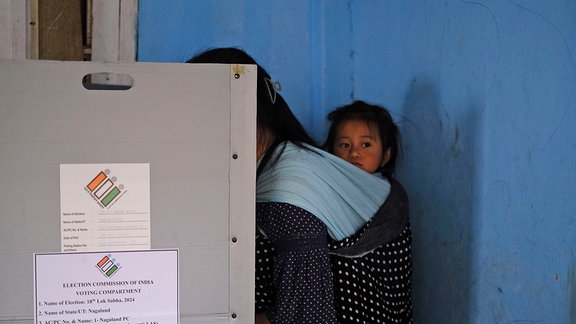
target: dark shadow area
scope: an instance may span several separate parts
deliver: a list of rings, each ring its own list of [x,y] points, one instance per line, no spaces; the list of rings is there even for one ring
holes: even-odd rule
[[[415,79],[408,90],[402,116],[396,117],[403,136],[404,156],[400,163],[398,178],[405,186],[409,195],[413,236],[414,280],[413,289],[414,315],[415,323],[467,323],[469,311],[474,302],[471,288],[475,276],[473,267],[474,247],[475,206],[477,185],[476,176],[477,160],[482,150],[477,145],[478,120],[475,115],[476,107],[445,107],[440,100],[440,96],[432,83]]]

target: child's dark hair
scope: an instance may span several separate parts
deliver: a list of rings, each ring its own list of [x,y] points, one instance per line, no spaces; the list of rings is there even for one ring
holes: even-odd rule
[[[324,145],[325,149],[332,153],[337,130],[343,123],[352,120],[359,120],[367,123],[369,127],[376,127],[382,143],[382,148],[383,152],[390,148],[390,159],[388,163],[378,170],[386,177],[394,177],[396,165],[400,153],[401,145],[401,136],[398,128],[388,110],[381,106],[369,104],[363,101],[358,100],[348,105],[342,106],[329,113],[327,117],[331,123],[327,139]]]

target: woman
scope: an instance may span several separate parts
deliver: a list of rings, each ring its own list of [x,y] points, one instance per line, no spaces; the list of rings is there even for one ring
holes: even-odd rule
[[[335,156],[316,148],[313,141],[293,114],[280,94],[276,93],[276,85],[265,70],[257,65],[257,159],[258,163],[256,189],[257,260],[256,271],[256,323],[338,323],[334,300],[334,286],[327,240],[341,240],[355,233],[374,215],[389,192],[390,184],[385,180],[374,177]],[[242,50],[232,48],[218,48],[201,53],[187,62],[194,63],[258,64]]]

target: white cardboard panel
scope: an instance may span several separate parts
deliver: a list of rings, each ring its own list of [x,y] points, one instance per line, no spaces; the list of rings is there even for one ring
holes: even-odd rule
[[[256,71],[254,66],[247,66],[239,79],[234,78],[231,65],[154,63],[112,63],[33,61],[0,61],[0,323],[24,323],[33,320],[33,282],[32,267],[33,253],[60,252],[59,165],[89,163],[150,163],[152,248],[178,248],[180,252],[180,299],[181,323],[253,323],[254,228]],[[87,90],[80,84],[84,75],[99,72],[126,73],[135,80],[130,90]]]

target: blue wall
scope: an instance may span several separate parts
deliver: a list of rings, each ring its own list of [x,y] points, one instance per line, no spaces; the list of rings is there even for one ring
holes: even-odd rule
[[[433,0],[263,1],[162,1],[140,0],[138,61],[182,62],[203,49],[221,46],[239,46],[251,53],[283,87],[281,92],[305,126],[320,141],[326,132],[325,114],[336,106],[360,99],[387,106],[398,122],[404,137],[405,152],[398,177],[409,190],[414,234],[414,303],[416,323],[576,323],[576,0],[479,1]]]

